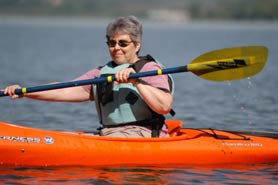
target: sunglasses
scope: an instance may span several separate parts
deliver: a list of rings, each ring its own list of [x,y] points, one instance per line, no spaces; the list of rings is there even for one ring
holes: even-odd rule
[[[123,48],[128,46],[129,44],[133,42],[133,41],[119,40],[118,42],[114,40],[110,40],[106,42],[109,47],[115,47],[117,43],[120,47],[122,47]]]

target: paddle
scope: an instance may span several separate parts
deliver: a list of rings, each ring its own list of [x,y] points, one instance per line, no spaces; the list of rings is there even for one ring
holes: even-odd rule
[[[218,81],[225,81],[236,80],[252,76],[256,74],[262,70],[266,62],[268,53],[268,48],[261,46],[247,46],[243,47],[229,48],[217,50],[206,53],[200,56],[195,59],[189,64],[185,66],[176,67],[144,72],[135,73],[130,75],[130,79],[142,77],[158,75],[174,73],[187,72],[192,72],[198,76],[207,80]],[[105,82],[111,82],[115,81],[115,75],[109,75],[111,76],[84,80],[67,82],[55,84],[51,84],[39,86],[29,87],[15,90],[15,93],[19,95],[27,93],[49,90],[71,87],[76,86],[80,86]],[[6,96],[3,91],[0,91],[0,97]]]

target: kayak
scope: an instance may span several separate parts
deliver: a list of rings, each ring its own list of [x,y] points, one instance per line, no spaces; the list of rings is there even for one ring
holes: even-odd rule
[[[117,138],[94,135],[92,133],[78,132],[53,131],[27,127],[16,125],[5,122],[0,122],[0,166],[26,166],[34,167],[57,166],[86,166],[131,165],[141,166],[150,165],[203,165],[232,164],[249,164],[278,163],[278,138],[277,133],[248,133],[237,131],[230,131],[210,129],[183,128],[181,120],[167,120],[170,137],[166,138]]]

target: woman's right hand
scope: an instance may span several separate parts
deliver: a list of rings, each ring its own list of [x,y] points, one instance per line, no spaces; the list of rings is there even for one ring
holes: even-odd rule
[[[15,94],[15,90],[18,89],[19,89],[22,87],[18,85],[10,85],[12,86],[7,86],[4,90],[4,94],[5,94],[9,95],[12,99],[16,99],[24,97],[22,96],[24,95],[19,95]]]

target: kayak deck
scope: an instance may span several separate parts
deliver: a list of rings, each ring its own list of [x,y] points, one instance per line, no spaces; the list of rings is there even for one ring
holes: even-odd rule
[[[182,128],[182,121],[176,120],[168,120],[169,133],[171,137],[167,138],[117,138],[98,136],[82,132],[70,132],[52,131],[26,127],[0,122],[0,165],[7,166],[86,166],[109,165],[204,165],[227,164],[246,164],[269,163],[278,163],[278,145],[277,134],[273,133],[273,137],[260,136],[256,136],[240,132],[209,129]]]

